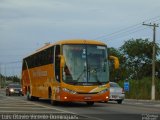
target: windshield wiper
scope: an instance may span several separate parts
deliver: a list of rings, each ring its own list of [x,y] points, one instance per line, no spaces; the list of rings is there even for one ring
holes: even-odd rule
[[[100,85],[102,85],[101,81],[99,80],[97,74],[97,70],[96,72],[96,76],[95,74],[96,82]]]
[[[102,85],[102,82],[98,79],[97,70],[100,70],[100,68],[96,67],[92,67],[90,66],[88,70],[89,74],[89,78],[90,77],[90,73],[93,73],[94,78],[95,76],[96,83],[99,83],[97,84]]]
[[[81,74],[78,76],[77,81],[78,82],[82,75],[86,72],[86,68],[84,68]]]

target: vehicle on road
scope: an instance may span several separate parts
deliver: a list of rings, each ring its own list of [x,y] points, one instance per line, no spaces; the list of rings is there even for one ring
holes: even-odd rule
[[[118,68],[119,64],[118,58],[113,56],[109,56],[108,53],[107,45],[101,42],[93,40],[64,40],[56,42],[55,44],[47,44],[30,55],[23,59],[22,76],[22,81],[21,81],[24,95],[27,95],[28,100],[34,100],[39,98],[43,98],[51,100],[51,104],[56,105],[57,102],[85,102],[89,105],[93,105],[94,102],[103,101],[109,101],[109,68],[108,61],[110,60],[114,61],[114,69]]]
[[[22,89],[20,84],[11,83],[13,84],[9,84],[6,88],[6,96],[16,95],[20,95],[18,96],[23,95],[22,93]]]
[[[109,101],[117,101],[118,104],[121,104],[125,97],[125,94],[123,88],[122,88],[115,82],[110,82],[110,94]]]

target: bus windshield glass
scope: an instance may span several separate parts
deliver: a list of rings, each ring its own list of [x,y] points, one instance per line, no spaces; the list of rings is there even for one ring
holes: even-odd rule
[[[106,46],[94,45],[63,45],[63,53],[65,60],[65,65],[63,69],[63,82],[70,84],[79,85],[99,85],[106,84],[109,80],[109,73],[107,52],[107,48]]]

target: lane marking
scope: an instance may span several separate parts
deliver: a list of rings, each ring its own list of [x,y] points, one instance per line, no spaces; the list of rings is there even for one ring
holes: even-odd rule
[[[32,113],[33,114],[33,112],[35,113],[34,114],[37,113],[37,114],[40,113],[41,114],[42,112],[42,114],[46,113],[49,114],[47,113],[52,114],[61,114],[61,112],[58,112],[46,111],[47,112],[41,111],[0,111],[0,113]]]
[[[23,106],[17,108],[17,107],[16,105],[16,109],[40,109],[40,110],[45,109],[43,110],[47,109],[46,110],[49,108],[33,108],[27,107],[23,108],[25,107]],[[4,109],[2,108],[10,108],[11,110],[11,107],[0,107],[0,108]]]
[[[66,113],[70,113],[75,114],[75,113],[63,110],[60,109],[47,106],[36,103],[32,102],[33,101],[28,101],[16,99],[15,98],[11,98],[9,99],[13,99],[26,102],[27,103],[33,104],[34,105],[43,107],[49,109],[60,111]]]

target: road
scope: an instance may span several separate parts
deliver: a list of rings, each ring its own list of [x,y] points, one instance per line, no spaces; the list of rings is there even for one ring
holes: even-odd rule
[[[80,102],[75,103],[71,103],[65,104],[67,103],[60,104],[56,106],[52,106],[48,100],[41,99],[37,101],[28,101],[25,96],[5,96],[4,90],[3,92],[1,89],[0,94],[0,119],[5,120],[13,120],[11,119],[19,120],[23,119],[27,120],[32,119],[43,119],[41,120],[50,119],[56,120],[58,119],[62,119],[66,120],[69,119],[74,120],[72,119],[85,120],[160,120],[160,104],[159,102],[147,103],[126,100],[121,104],[117,104],[116,102],[100,103],[95,103],[94,106],[89,106],[88,107],[86,103],[78,103]]]

